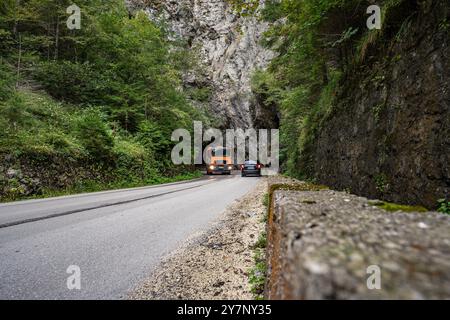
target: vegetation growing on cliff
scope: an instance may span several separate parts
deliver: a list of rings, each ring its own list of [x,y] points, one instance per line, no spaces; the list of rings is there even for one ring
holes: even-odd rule
[[[0,146],[0,195],[7,200],[36,194],[47,188],[60,190],[94,183],[98,187],[138,185],[163,181],[165,176],[172,177],[187,171],[174,169],[170,161],[171,133],[175,128],[191,128],[193,119],[209,122],[204,113],[190,105],[181,85],[181,72],[189,67],[188,54],[176,43],[168,41],[163,29],[152,23],[143,12],[130,17],[123,1],[80,0],[76,3],[81,9],[81,30],[69,30],[65,24],[69,15],[65,11],[73,2],[66,0],[56,2],[49,0],[5,0],[0,5]]]
[[[353,192],[390,201],[412,204],[416,203],[431,207],[448,191],[448,171],[444,168],[449,156],[445,149],[449,126],[441,120],[448,119],[448,94],[441,89],[448,86],[448,45],[449,33],[448,22],[450,11],[447,1],[439,0],[384,0],[376,3],[381,9],[381,29],[368,30],[367,23],[370,16],[367,11],[373,1],[345,0],[302,1],[288,0],[276,1],[269,0],[261,12],[262,18],[273,23],[263,40],[264,44],[278,53],[267,71],[257,71],[253,78],[253,89],[267,107],[275,104],[281,115],[280,125],[282,170],[289,175],[301,179],[317,179],[337,189],[351,188]],[[411,141],[412,135],[418,137]]]
[[[256,73],[253,80],[254,92],[265,92],[268,104],[278,103],[278,108],[282,111],[281,130],[282,153],[281,157],[286,173],[299,178],[312,177],[311,148],[315,138],[326,120],[335,110],[335,99],[339,94],[340,84],[366,60],[369,50],[382,43],[384,34],[394,32],[404,26],[401,11],[405,1],[401,0],[387,0],[382,3],[384,23],[387,27],[382,30],[369,31],[366,26],[367,15],[366,10],[371,1],[342,1],[338,0],[316,1],[311,0],[299,1],[289,0],[277,1],[267,1],[262,13],[262,18],[273,23],[272,28],[266,33],[264,44],[278,52],[278,57],[274,59],[268,71]]]
[[[450,215],[450,201],[449,201],[446,199],[441,199],[437,202],[439,202],[439,206],[438,211],[442,213]]]

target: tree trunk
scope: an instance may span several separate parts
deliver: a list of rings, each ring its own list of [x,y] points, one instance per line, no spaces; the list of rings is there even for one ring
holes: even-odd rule
[[[14,18],[13,33],[15,37],[17,37],[18,29],[18,22],[17,11],[20,6],[20,0],[16,0],[16,6],[14,10]]]
[[[19,49],[18,56],[17,71],[16,86],[16,90],[19,86],[20,76],[21,67],[22,49],[21,35],[19,34],[18,38],[19,40]]]
[[[51,45],[50,41],[51,35],[51,22],[49,21],[47,25],[47,61],[50,61],[51,51]]]
[[[56,60],[58,59],[59,49],[59,40],[60,24],[59,15],[58,15],[56,20],[56,24],[55,41],[55,45],[54,60]]]

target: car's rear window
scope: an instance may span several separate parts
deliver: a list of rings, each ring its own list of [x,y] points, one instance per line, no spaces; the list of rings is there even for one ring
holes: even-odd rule
[[[248,165],[255,165],[258,163],[255,161],[246,161],[245,164]]]

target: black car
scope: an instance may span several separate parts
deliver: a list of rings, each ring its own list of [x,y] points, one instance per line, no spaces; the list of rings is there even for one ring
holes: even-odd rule
[[[256,161],[249,160],[251,161],[247,161],[242,165],[241,166],[241,176],[244,177],[252,175],[257,176],[261,176],[261,170],[262,166]]]

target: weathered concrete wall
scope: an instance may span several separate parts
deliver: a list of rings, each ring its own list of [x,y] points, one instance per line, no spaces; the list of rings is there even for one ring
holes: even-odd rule
[[[326,190],[317,192],[305,191],[274,191],[268,229],[268,279],[266,285],[266,298],[271,299],[419,299],[450,298],[450,217],[437,213],[414,213],[388,212],[371,205],[367,199],[335,191]],[[381,270],[381,290],[369,290],[367,286],[367,267],[377,265]]]

